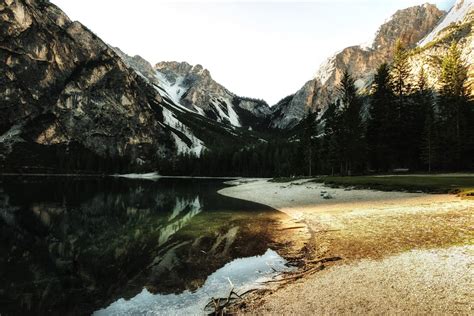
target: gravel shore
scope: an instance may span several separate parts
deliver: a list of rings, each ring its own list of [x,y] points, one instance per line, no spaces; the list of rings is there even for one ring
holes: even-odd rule
[[[224,195],[265,204],[291,215],[296,226],[304,223],[312,236],[304,249],[309,250],[311,259],[337,256],[344,258],[320,272],[308,276],[279,288],[272,293],[248,298],[240,312],[254,314],[396,314],[400,313],[421,314],[444,314],[448,313],[472,314],[474,310],[472,293],[474,293],[473,273],[474,259],[474,201],[461,199],[453,195],[372,191],[327,188],[321,184],[302,180],[286,183],[273,183],[266,180],[255,180],[246,182],[234,182],[235,186],[226,188],[218,192]]]

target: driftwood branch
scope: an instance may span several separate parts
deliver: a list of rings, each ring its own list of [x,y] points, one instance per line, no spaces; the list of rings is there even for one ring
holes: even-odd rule
[[[332,262],[342,260],[342,258],[340,257],[331,257],[327,258],[324,258],[315,260],[307,261],[307,263],[314,264],[322,263],[321,264],[328,262]]]
[[[324,258],[316,260],[309,261],[305,262],[313,265],[313,267],[311,267],[299,273],[280,279],[267,281],[266,283],[283,282],[293,281],[301,278],[309,274],[311,274],[322,270],[326,268],[325,267],[324,263],[338,261],[343,259],[340,257],[330,257],[328,258]]]
[[[239,295],[238,293],[234,291],[234,286],[229,278],[228,280],[231,286],[229,293],[226,298],[216,298],[212,297],[209,303],[205,306],[204,310],[207,311],[211,309],[212,311],[208,313],[208,315],[223,316],[227,314],[227,308],[231,306],[235,301],[239,299],[243,299],[245,295],[253,292],[263,290],[261,289],[251,289]],[[325,269],[324,263],[338,261],[343,259],[340,257],[329,257],[327,258],[318,259],[316,260],[306,261],[307,264],[311,264],[311,267],[303,271],[285,278],[274,280],[269,280],[264,283],[284,282],[293,281],[301,278],[305,276]],[[276,271],[273,267],[272,269]]]
[[[228,306],[229,307],[231,303],[237,299],[242,299],[242,296],[249,292],[249,291],[246,292],[241,295],[235,292],[233,286],[227,297],[228,298],[211,298],[211,301],[205,306],[205,310],[206,310],[212,307],[213,311],[207,314],[210,315],[216,315],[222,316],[226,314],[226,310]]]

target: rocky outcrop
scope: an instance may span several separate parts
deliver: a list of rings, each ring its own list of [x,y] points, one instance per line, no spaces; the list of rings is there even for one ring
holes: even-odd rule
[[[231,92],[212,78],[210,72],[201,65],[191,65],[186,62],[160,62],[153,68],[151,64],[140,56],[129,56],[118,48],[114,48],[124,62],[157,87],[162,95],[174,103],[217,122],[232,126],[255,129],[264,129],[268,128],[271,110],[267,103],[262,100],[241,97]]]
[[[157,84],[156,76],[155,71],[150,63],[142,57],[138,55],[133,56],[133,57],[126,54],[121,49],[117,47],[113,47],[114,50],[122,59],[128,66],[138,72],[142,76],[146,78],[151,82]]]
[[[361,92],[367,88],[375,70],[378,65],[391,59],[395,42],[400,38],[406,46],[413,48],[422,39],[431,32],[445,14],[433,5],[426,4],[397,11],[386,23],[380,27],[373,41],[369,47],[359,46],[348,47],[337,53],[321,65],[314,78],[306,83],[294,96],[291,101],[287,102],[284,109],[277,105],[274,110],[272,125],[279,128],[291,127],[301,120],[307,111],[313,111],[324,110],[328,103],[336,99],[336,87],[345,69],[349,70],[356,80],[356,84]]]
[[[154,159],[169,156],[173,149],[170,136],[162,126],[161,96],[145,83],[143,79],[127,67],[112,49],[79,22],[73,22],[59,9],[47,1],[21,0],[9,0],[0,6],[0,23],[2,27],[0,51],[0,108],[2,112],[0,119],[0,132],[4,158],[24,144],[33,149],[35,144],[44,147],[63,146],[66,151],[72,142],[100,157],[124,157],[132,164],[150,163]]]
[[[425,72],[428,86],[435,89],[441,88],[439,81],[442,57],[445,56],[452,42],[456,42],[461,53],[461,57],[464,61],[468,68],[467,92],[474,96],[474,66],[472,62],[474,59],[474,35],[473,31],[474,21],[474,4],[472,0],[458,0],[440,24],[418,44],[418,46],[413,52],[410,58],[412,77],[416,79],[422,68]]]
[[[218,83],[212,78],[209,71],[200,65],[191,65],[185,62],[174,62],[161,62],[155,65],[159,84],[167,95],[175,102],[202,115],[214,120],[237,127],[254,128],[264,127],[271,112],[270,108],[265,101],[241,97],[234,94]]]

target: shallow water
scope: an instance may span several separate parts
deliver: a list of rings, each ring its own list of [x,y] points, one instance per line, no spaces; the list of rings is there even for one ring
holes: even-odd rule
[[[103,178],[17,177],[0,177],[0,280],[0,315],[35,314],[88,315],[95,311],[99,314],[200,314],[205,303],[211,296],[226,296],[231,288],[227,276],[238,289],[244,289],[269,276],[285,267],[285,261],[269,248],[276,247],[274,236],[278,232],[280,213],[266,206],[217,195],[217,190],[223,187],[222,180],[162,179],[155,181]]]
[[[252,288],[260,286],[261,283],[278,274],[274,271],[283,271],[287,270],[286,261],[282,258],[274,251],[269,249],[264,255],[258,256],[236,259],[227,264],[210,275],[206,280],[203,286],[195,291],[191,291],[187,290],[179,294],[152,294],[146,289],[130,300],[120,299],[104,309],[98,311],[93,314],[97,316],[112,315],[200,315],[204,314],[204,310],[211,297],[218,298],[226,298],[232,288],[238,293],[243,293]]]

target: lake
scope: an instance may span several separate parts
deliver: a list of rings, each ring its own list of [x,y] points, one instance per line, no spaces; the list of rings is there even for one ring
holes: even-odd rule
[[[9,176],[0,179],[0,315],[32,314],[37,315],[122,315],[203,314],[203,308],[211,297],[226,297],[232,286],[242,290],[255,286],[260,281],[288,268],[286,262],[274,250],[281,246],[277,241],[282,214],[266,206],[218,195],[217,191],[225,186],[223,180],[197,179],[160,179],[156,181],[113,178],[109,177],[57,177]]]

